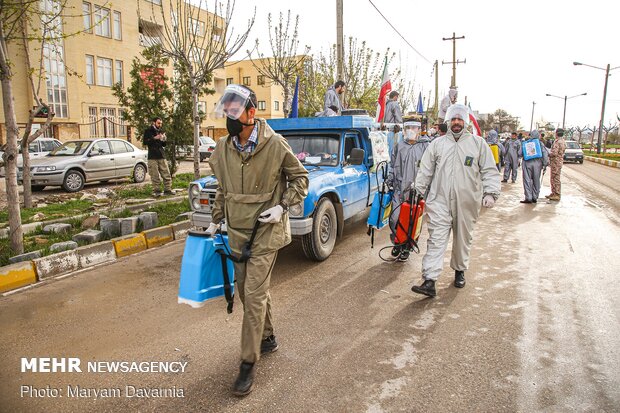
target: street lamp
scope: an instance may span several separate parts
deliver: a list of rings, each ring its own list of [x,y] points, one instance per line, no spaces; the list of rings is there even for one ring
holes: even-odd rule
[[[546,96],[550,97],[554,97],[565,100],[564,101],[564,105],[563,118],[562,127],[564,130],[565,124],[566,104],[568,99],[571,99],[576,97],[583,96],[587,95],[587,93],[588,92],[576,95],[569,97],[565,95],[564,97],[554,95],[550,94],[547,93]]]
[[[590,65],[578,62],[572,62],[576,66],[581,65],[605,71],[606,73],[605,77],[604,90],[602,105],[601,116],[599,126],[599,132],[597,144],[597,153],[599,154],[601,153],[602,133],[604,119],[604,115],[606,102],[606,98],[609,73],[612,69],[613,70],[620,68],[620,66],[615,67],[611,69],[608,63],[605,69],[600,67]]]

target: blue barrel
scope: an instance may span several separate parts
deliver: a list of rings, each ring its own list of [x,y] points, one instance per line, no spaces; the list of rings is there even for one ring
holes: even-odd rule
[[[216,234],[212,237],[202,232],[190,232],[187,237],[181,267],[178,303],[184,303],[196,308],[202,307],[207,300],[224,296],[224,276],[221,255],[216,251],[224,249],[224,242],[228,247],[228,236]],[[231,292],[234,292],[234,267],[232,261],[227,259],[226,265],[231,286]]]

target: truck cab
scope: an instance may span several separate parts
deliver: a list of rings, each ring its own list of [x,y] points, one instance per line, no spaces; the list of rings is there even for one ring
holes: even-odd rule
[[[302,204],[290,206],[289,215],[292,235],[301,239],[303,251],[310,260],[321,261],[327,259],[333,250],[338,236],[343,234],[346,220],[366,210],[371,203],[377,189],[376,164],[389,159],[389,153],[386,134],[375,130],[375,121],[367,116],[340,116],[338,117],[278,119],[271,119],[267,121],[274,130],[286,138],[295,155],[309,172],[309,184],[308,195]],[[190,203],[192,207],[191,221],[194,226],[206,228],[211,221],[210,208],[214,200],[218,182],[213,175],[190,183],[189,191]]]

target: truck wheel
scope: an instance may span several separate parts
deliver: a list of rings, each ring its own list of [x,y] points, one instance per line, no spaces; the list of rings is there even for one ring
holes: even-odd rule
[[[312,229],[311,233],[302,236],[302,242],[303,251],[307,258],[316,261],[322,261],[328,258],[332,251],[335,245],[337,234],[337,215],[333,203],[327,198],[322,198],[318,203],[314,217]]]

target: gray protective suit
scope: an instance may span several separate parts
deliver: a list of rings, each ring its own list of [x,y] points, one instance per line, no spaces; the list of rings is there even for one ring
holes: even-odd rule
[[[403,123],[402,112],[398,101],[394,100],[388,100],[385,108],[384,123],[392,123],[399,124]]]
[[[392,202],[392,213],[390,217],[390,226],[395,232],[400,210],[398,206],[410,196],[410,189],[415,180],[423,154],[430,144],[430,140],[425,136],[419,136],[417,140],[413,143],[409,143],[405,140],[398,143],[394,148],[391,159],[391,166],[388,180],[390,185],[394,188],[394,192]]]
[[[338,114],[342,109],[340,99],[338,98],[338,94],[335,89],[333,85],[327,89],[324,99],[324,111],[328,111],[326,110],[330,108],[330,106],[334,106],[338,108]]]
[[[512,181],[516,181],[521,150],[521,145],[518,139],[515,137],[514,139],[512,138],[507,139],[504,144],[504,160],[505,162],[503,179],[507,181],[510,175]]]
[[[522,171],[523,169],[523,180],[525,201],[537,201],[540,193],[541,179],[542,172],[549,164],[548,152],[546,148],[543,144],[541,144],[542,158],[523,160]],[[534,140],[539,140],[540,136],[539,132],[537,130],[533,130],[530,134],[530,138],[524,141],[524,143]],[[523,156],[523,146],[520,145],[518,154],[519,158]]]
[[[488,132],[487,136],[486,141],[489,146],[493,145],[497,145],[498,147],[498,152],[500,157],[502,156],[504,151],[504,147],[503,145],[499,140],[497,132],[494,130],[492,130]],[[500,162],[496,163],[496,167],[500,170],[500,164],[501,161],[498,159]]]
[[[440,106],[438,114],[438,118],[443,119],[441,120],[445,119],[446,114],[447,110],[452,103],[452,101],[456,99],[457,95],[457,90],[455,89],[450,89],[448,95],[444,96],[440,103]]]
[[[471,244],[473,236],[474,225],[478,217],[484,195],[492,195],[495,200],[500,196],[500,177],[490,148],[482,138],[463,131],[457,142],[453,132],[449,129],[446,135],[433,140],[424,154],[415,183],[416,190],[420,193],[425,193],[430,184],[426,207],[429,235],[427,250],[422,263],[422,274],[425,279],[436,280],[443,270],[443,257],[450,238],[450,232],[453,231],[452,257],[450,266],[455,270],[464,271],[468,269]]]

